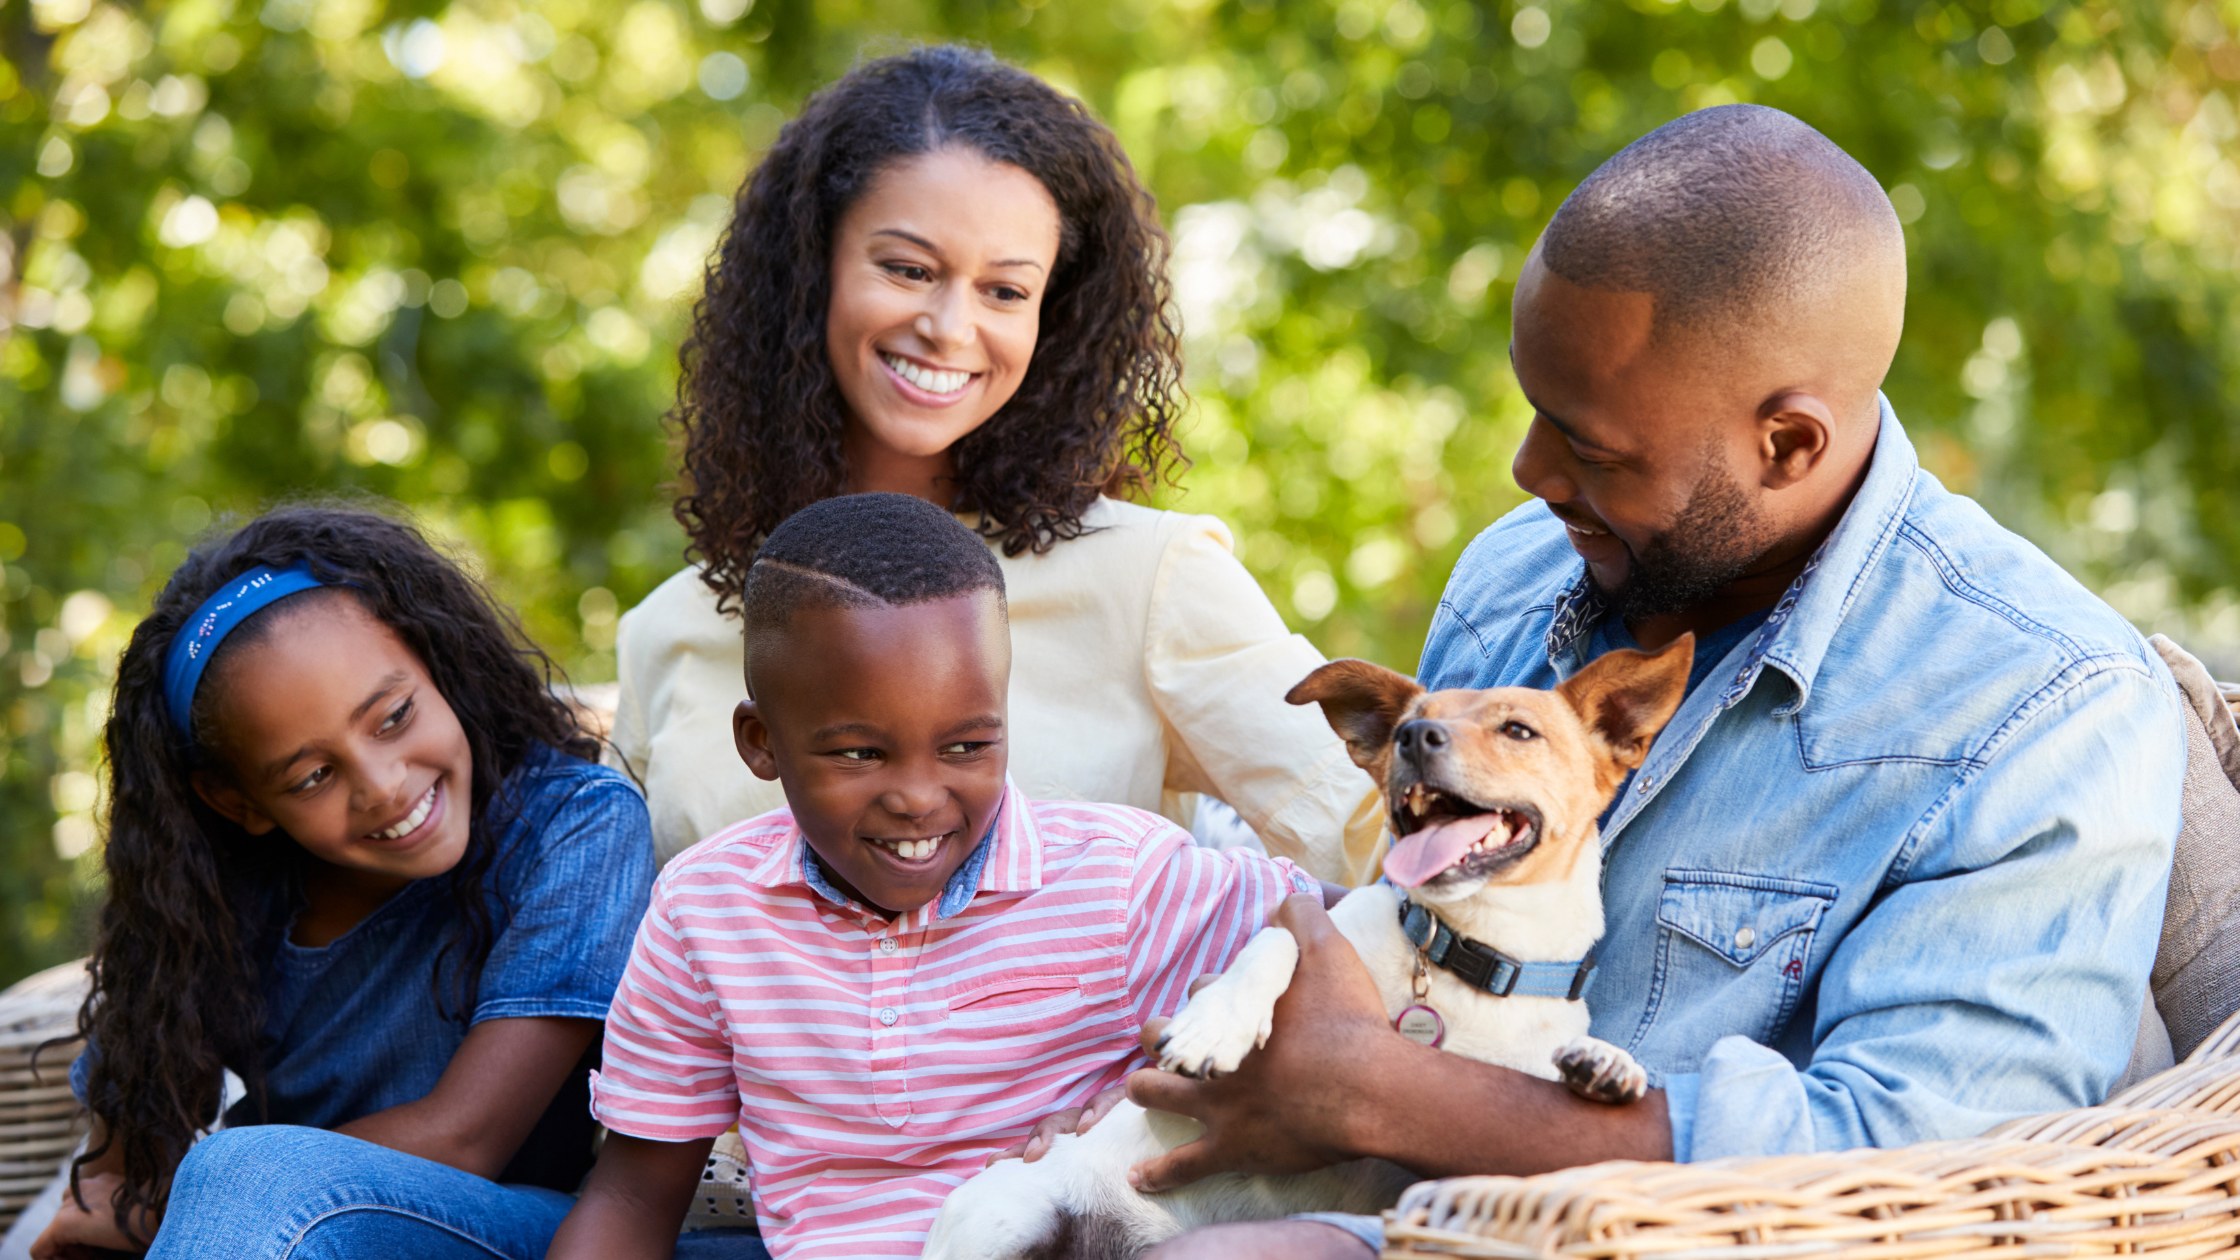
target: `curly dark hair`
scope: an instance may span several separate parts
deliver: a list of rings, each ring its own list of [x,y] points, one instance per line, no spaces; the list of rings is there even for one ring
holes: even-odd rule
[[[839,220],[886,166],[898,159],[960,145],[1033,174],[1051,194],[1061,220],[1060,250],[1041,307],[1041,336],[1017,393],[989,420],[956,443],[957,509],[979,512],[981,531],[1012,557],[1082,535],[1082,517],[1100,494],[1169,479],[1182,461],[1173,430],[1182,405],[1179,338],[1165,272],[1169,245],[1154,206],[1113,133],[1075,100],[979,49],[945,44],[867,62],[811,98],[746,182],[716,253],[685,345],[674,421],[682,441],[684,485],[674,508],[722,608],[737,607],[753,557],[771,529],[795,511],[846,487],[842,432],[847,411],[827,356],[831,252]]]
[[[73,1165],[73,1194],[79,1168],[121,1147],[124,1183],[111,1206],[129,1236],[134,1209],[160,1210],[170,1174],[218,1112],[223,1069],[235,1070],[261,1108],[262,1014],[256,957],[284,925],[270,921],[303,851],[279,831],[256,837],[208,807],[191,785],[195,773],[230,775],[230,766],[208,749],[213,696],[225,689],[228,662],[285,623],[279,610],[317,599],[354,599],[415,652],[465,731],[472,758],[471,826],[465,855],[446,877],[457,915],[452,937],[430,972],[439,1009],[462,1022],[472,1011],[477,976],[499,931],[483,889],[511,815],[501,787],[537,744],[590,760],[599,746],[551,689],[555,668],[486,591],[410,526],[363,508],[308,505],[279,509],[196,549],[175,572],[122,653],[105,741],[111,779],[104,860],[108,884],[78,1028],[90,1047],[87,1101],[107,1133]],[[163,686],[166,655],[174,634],[213,591],[259,565],[285,567],[300,560],[330,586],[293,594],[254,614],[220,644],[195,698],[190,742],[172,724]]]

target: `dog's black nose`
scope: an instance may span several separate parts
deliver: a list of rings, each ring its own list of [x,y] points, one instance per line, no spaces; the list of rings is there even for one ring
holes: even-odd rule
[[[1450,732],[1442,723],[1424,719],[1415,719],[1402,724],[1395,733],[1396,743],[1402,754],[1420,758],[1443,752],[1451,740]]]

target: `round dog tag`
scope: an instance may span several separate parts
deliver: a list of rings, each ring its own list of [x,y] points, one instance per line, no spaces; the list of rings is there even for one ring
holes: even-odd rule
[[[1428,1006],[1415,1004],[1404,1009],[1394,1020],[1394,1026],[1401,1035],[1420,1044],[1436,1049],[1443,1040],[1445,1030],[1443,1020],[1437,1012]]]

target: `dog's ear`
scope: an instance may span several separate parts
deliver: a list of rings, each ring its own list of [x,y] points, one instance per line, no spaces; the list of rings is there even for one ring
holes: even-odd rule
[[[1378,665],[1355,659],[1342,659],[1325,664],[1292,688],[1285,697],[1290,704],[1320,703],[1329,724],[1342,737],[1354,762],[1381,781],[1378,765],[1388,752],[1392,733],[1403,712],[1424,690],[1414,679]]]
[[[1654,738],[1675,713],[1684,697],[1693,657],[1694,635],[1686,633],[1654,654],[1628,649],[1612,650],[1554,689],[1571,705],[1584,723],[1610,750],[1618,764],[1628,770],[1640,766]]]

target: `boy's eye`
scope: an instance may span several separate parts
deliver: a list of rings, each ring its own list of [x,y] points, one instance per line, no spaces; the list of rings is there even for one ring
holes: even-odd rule
[[[837,750],[832,754],[844,760],[856,762],[867,762],[876,760],[879,755],[878,750],[869,748],[848,748]]]
[[[391,712],[384,720],[379,729],[379,733],[385,733],[398,728],[408,721],[413,712],[414,702],[408,699]]]
[[[943,755],[971,755],[976,754],[992,746],[993,741],[958,741],[942,746],[939,751]]]

